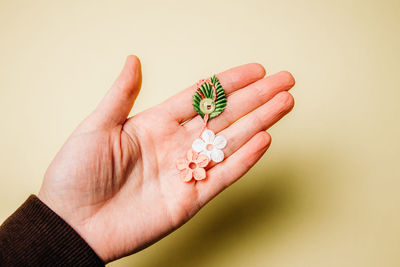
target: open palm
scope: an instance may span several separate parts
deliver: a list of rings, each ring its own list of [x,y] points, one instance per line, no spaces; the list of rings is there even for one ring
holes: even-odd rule
[[[88,243],[105,263],[139,250],[160,239],[187,221],[203,206],[216,195],[243,175],[255,164],[267,149],[271,141],[270,137],[265,131],[292,109],[294,102],[292,97],[287,91],[295,84],[291,73],[281,72],[264,78],[265,72],[262,66],[254,63],[241,66],[228,70],[217,75],[228,97],[227,107],[221,115],[209,122],[208,127],[215,132],[226,137],[228,144],[224,150],[225,160],[217,165],[211,164],[207,169],[207,179],[200,181],[183,182],[175,165],[177,160],[185,156],[193,141],[200,133],[203,123],[192,107],[192,96],[195,91],[194,85],[160,104],[128,119],[127,118],[140,89],[141,81],[140,61],[134,56],[129,56],[120,75],[110,90],[93,113],[81,123],[64,145],[48,169],[39,193],[39,198],[76,230]]]

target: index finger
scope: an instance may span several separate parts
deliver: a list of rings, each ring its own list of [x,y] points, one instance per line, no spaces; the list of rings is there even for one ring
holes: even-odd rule
[[[251,63],[232,68],[216,75],[227,95],[248,85],[264,77],[265,75],[265,70],[263,66],[257,63]],[[192,118],[197,115],[192,105],[192,98],[197,86],[192,84],[192,86],[176,94],[160,104],[162,108],[168,112],[172,119],[180,123],[182,123]]]

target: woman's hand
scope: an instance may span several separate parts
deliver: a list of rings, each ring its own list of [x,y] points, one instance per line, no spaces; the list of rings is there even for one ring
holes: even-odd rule
[[[38,197],[60,216],[83,237],[105,263],[140,250],[153,243],[180,226],[197,213],[199,209],[225,188],[233,183],[250,169],[260,158],[270,145],[271,139],[266,130],[291,110],[294,104],[293,98],[287,91],[295,84],[291,73],[282,72],[263,78],[265,74],[264,68],[258,64],[248,64],[228,70],[217,75],[228,97],[227,107],[222,114],[209,122],[208,128],[226,137],[228,144],[224,150],[226,160],[216,165],[211,165],[207,171],[207,178],[202,181],[183,182],[176,167],[176,161],[184,156],[201,130],[203,122],[192,107],[192,96],[195,91],[194,85],[156,106],[127,119],[141,86],[141,72],[139,60],[134,56],[129,56],[121,74],[95,111],[78,126],[57,155],[47,170]],[[236,123],[235,122],[246,114],[248,115]]]

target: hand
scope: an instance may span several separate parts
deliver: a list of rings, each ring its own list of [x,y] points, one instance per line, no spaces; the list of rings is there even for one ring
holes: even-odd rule
[[[141,86],[141,70],[139,60],[134,56],[129,56],[119,77],[94,112],[79,125],[59,152],[47,170],[38,197],[77,231],[94,250],[103,261],[107,262],[138,251],[160,239],[190,219],[211,199],[247,172],[260,158],[270,145],[271,139],[266,130],[291,110],[294,104],[293,98],[287,91],[295,84],[291,73],[282,72],[263,78],[265,74],[264,68],[258,64],[248,64],[228,70],[217,75],[228,97],[228,103],[224,113],[209,121],[208,128],[226,137],[228,143],[224,151],[226,160],[216,165],[211,165],[207,171],[207,178],[202,181],[183,182],[176,167],[176,161],[184,156],[201,130],[204,121],[193,111],[192,102],[195,86],[190,87],[158,105],[127,119]],[[234,124],[232,123],[247,114],[247,116]]]

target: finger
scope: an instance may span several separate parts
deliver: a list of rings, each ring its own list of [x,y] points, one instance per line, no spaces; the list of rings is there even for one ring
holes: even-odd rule
[[[266,151],[270,145],[271,141],[270,135],[266,132],[262,131],[253,136],[249,141],[227,159],[209,170],[207,171],[208,180],[203,183],[197,183],[199,195],[199,203],[202,207],[204,205],[215,196],[233,183],[246,173],[262,156]]]
[[[133,55],[127,57],[124,67],[119,76],[91,116],[95,118],[91,120],[103,126],[115,126],[124,123],[131,110],[135,100],[140,90],[141,84],[141,67],[139,59]]]
[[[211,129],[215,132],[218,132],[227,127],[240,118],[268,101],[280,92],[288,90],[294,86],[295,82],[293,75],[286,71],[282,71],[253,83],[244,88],[237,91],[228,97],[227,105],[223,113],[214,119],[210,120],[207,127]],[[197,116],[183,125],[190,131],[197,131],[204,123],[200,116]]]
[[[246,116],[246,117],[217,134],[224,136],[227,140],[227,146],[223,151],[226,159],[230,156],[255,135],[259,132],[269,128],[289,112],[294,107],[294,101],[292,95],[285,91],[279,93],[272,99]],[[216,163],[211,162],[209,167],[213,167]]]
[[[251,63],[230,69],[219,74],[217,76],[227,95],[258,80],[265,76],[265,70],[262,65],[255,63]],[[195,85],[190,87],[166,100],[166,101],[160,104],[163,110],[167,112],[171,119],[175,120],[182,123],[192,118],[197,114],[194,110],[192,104],[192,97],[196,90]]]

